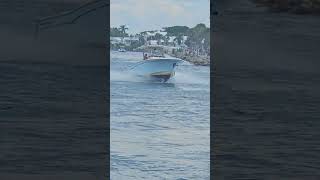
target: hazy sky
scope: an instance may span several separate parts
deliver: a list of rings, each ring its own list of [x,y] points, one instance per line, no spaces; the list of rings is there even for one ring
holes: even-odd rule
[[[110,21],[111,27],[117,27],[124,24],[128,26],[129,30],[129,33],[135,33],[147,30],[161,29],[162,27],[178,25],[186,25],[184,26],[192,27],[199,23],[203,23],[209,26],[210,24],[210,0],[111,0],[110,13],[111,14]]]

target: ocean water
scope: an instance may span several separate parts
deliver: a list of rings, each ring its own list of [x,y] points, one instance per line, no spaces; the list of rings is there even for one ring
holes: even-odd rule
[[[71,174],[88,173],[93,175],[101,176],[105,171],[105,160],[107,156],[106,148],[107,144],[106,101],[106,84],[107,80],[105,67],[79,67],[68,65],[40,64],[32,63],[6,63],[0,62],[0,134],[1,138],[0,143],[0,174],[6,173],[13,174],[29,174],[33,175],[46,174],[63,175],[64,173]]]
[[[220,15],[214,17],[216,31],[213,33],[214,39],[215,71],[214,76],[214,124],[212,128],[214,136],[214,144],[212,150],[212,159],[214,159],[212,170],[215,179],[279,179],[283,180],[302,179],[319,179],[320,175],[320,145],[319,141],[320,133],[320,94],[319,52],[320,36],[320,16],[306,15],[298,15],[265,11],[248,0],[241,1],[235,0],[224,0],[216,3]]]
[[[127,71],[131,67],[142,59],[142,53],[132,52],[111,52],[111,63],[110,86],[111,90],[110,101],[110,127],[111,176],[111,180],[163,179],[174,179],[178,180],[189,179],[209,179],[210,153],[210,84],[209,79],[210,68],[202,66],[195,66],[188,63],[183,63],[177,67],[176,74],[174,78],[165,83],[152,82],[139,78]]]

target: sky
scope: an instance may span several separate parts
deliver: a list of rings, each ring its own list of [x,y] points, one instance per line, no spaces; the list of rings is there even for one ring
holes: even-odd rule
[[[121,25],[125,25],[129,28],[128,33],[133,34],[148,30],[159,30],[163,27],[181,25],[190,27],[194,27],[196,24],[203,23],[210,27],[210,0],[111,0],[110,11],[110,23],[111,27],[118,27]]]

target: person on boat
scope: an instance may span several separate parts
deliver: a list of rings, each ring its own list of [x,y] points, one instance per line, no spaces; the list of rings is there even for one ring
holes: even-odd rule
[[[145,53],[143,59],[146,60],[148,59],[148,57],[147,53]]]

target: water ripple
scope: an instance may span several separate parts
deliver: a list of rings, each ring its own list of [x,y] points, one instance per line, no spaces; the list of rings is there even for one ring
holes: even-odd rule
[[[123,72],[121,67],[127,66],[135,62],[140,58],[141,54],[128,52],[122,53],[111,53],[112,60],[111,65],[111,75],[111,179],[127,179],[131,180],[142,179],[209,179],[209,122],[209,104],[209,67],[182,66],[178,67],[175,78],[167,83],[156,83],[141,81],[132,78]]]

